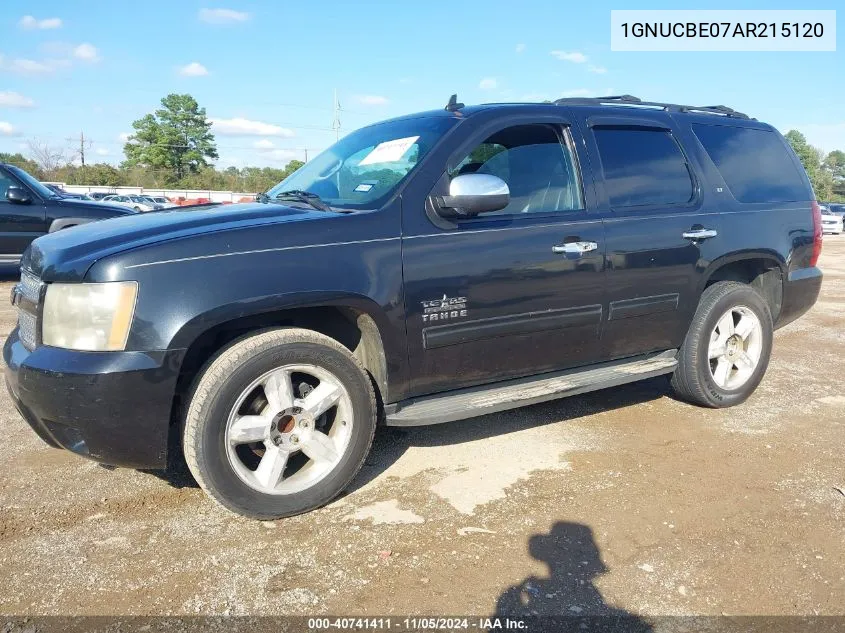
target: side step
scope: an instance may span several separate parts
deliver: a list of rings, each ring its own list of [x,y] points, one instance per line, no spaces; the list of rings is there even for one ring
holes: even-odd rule
[[[409,400],[394,406],[394,412],[388,407],[387,426],[414,426],[448,422],[506,410],[637,381],[673,372],[677,364],[676,356],[677,350],[669,350],[664,352],[531,377],[511,380]]]

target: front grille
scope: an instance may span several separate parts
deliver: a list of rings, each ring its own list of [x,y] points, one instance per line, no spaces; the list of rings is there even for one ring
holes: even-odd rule
[[[29,272],[22,270],[21,279],[17,287],[17,291],[23,301],[18,301],[18,322],[20,339],[25,348],[31,351],[37,346],[37,315],[43,286],[43,282]]]

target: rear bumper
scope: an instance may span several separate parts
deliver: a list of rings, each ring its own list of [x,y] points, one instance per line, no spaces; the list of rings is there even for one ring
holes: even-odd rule
[[[783,296],[780,314],[775,325],[776,329],[784,326],[803,315],[815,304],[820,292],[823,276],[822,271],[816,267],[797,269],[790,272],[784,285]]]
[[[162,468],[166,466],[168,431],[178,372],[184,352],[180,350],[163,352],[82,352],[42,346],[31,352],[23,347],[16,328],[8,338],[3,349],[6,385],[20,414],[40,437],[51,446],[65,449],[98,462],[135,468]]]

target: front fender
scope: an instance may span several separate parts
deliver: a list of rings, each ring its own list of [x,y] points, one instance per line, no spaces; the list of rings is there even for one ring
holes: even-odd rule
[[[407,380],[407,355],[402,288],[401,246],[399,238],[381,237],[355,240],[351,234],[344,243],[334,235],[318,235],[305,244],[290,247],[290,236],[284,236],[285,227],[257,227],[244,231],[224,232],[165,242],[145,248],[131,250],[96,262],[85,277],[88,281],[133,280],[138,282],[138,295],[134,317],[126,349],[143,351],[185,349],[206,332],[229,321],[294,309],[332,306],[348,308],[369,315],[378,329],[382,341],[392,393],[401,393]]]

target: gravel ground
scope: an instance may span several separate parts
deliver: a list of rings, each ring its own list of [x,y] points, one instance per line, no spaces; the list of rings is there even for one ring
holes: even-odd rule
[[[690,614],[845,614],[845,474],[842,467],[845,413],[845,236],[826,239],[822,262],[826,276],[820,300],[809,315],[778,332],[768,376],[748,403],[729,410],[704,410],[672,400],[662,379],[436,427],[379,430],[370,459],[347,495],[320,511],[277,522],[253,522],[229,514],[209,501],[186,474],[109,470],[43,444],[17,415],[4,390],[0,398],[0,615],[355,614],[365,615],[534,613],[545,614],[632,614],[644,617]],[[14,311],[5,301],[0,308],[0,333],[13,328]],[[11,281],[0,284],[0,297],[8,296]]]

